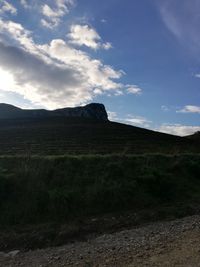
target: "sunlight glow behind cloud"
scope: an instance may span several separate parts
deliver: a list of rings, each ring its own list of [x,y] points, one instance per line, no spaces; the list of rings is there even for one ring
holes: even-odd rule
[[[109,92],[115,95],[121,93],[128,86],[116,81],[124,75],[124,71],[116,70],[111,66],[102,63],[101,60],[93,58],[87,53],[74,47],[62,39],[52,39],[50,43],[38,44],[34,41],[33,33],[25,29],[21,24],[0,19],[0,32],[5,35],[6,42],[0,41],[0,62],[1,70],[5,73],[10,73],[10,77],[6,75],[7,84],[5,87],[5,81],[2,80],[2,90],[14,91],[23,95],[27,99],[36,104],[40,104],[48,108],[54,108],[64,106],[73,106],[91,101],[96,94]],[[131,92],[137,94],[141,89],[136,87],[136,91]],[[93,40],[90,38],[91,43],[86,44],[91,45]]]

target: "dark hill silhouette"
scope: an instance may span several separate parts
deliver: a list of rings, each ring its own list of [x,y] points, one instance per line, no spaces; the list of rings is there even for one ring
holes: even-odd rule
[[[190,152],[195,152],[199,151],[199,143],[192,139],[169,135],[119,123],[109,121],[107,115],[104,105],[100,104],[90,104],[84,107],[59,109],[54,111],[40,110],[25,110],[6,104],[0,104],[0,155],[12,155],[16,154],[25,155],[50,155],[73,154],[107,154],[118,153],[122,154],[129,153],[167,153]]]
[[[0,119],[6,119],[27,118],[38,118],[59,117],[81,117],[105,121],[108,120],[108,116],[104,106],[103,104],[93,103],[87,105],[82,107],[68,108],[58,109],[51,111],[43,109],[39,109],[31,110],[27,109],[23,109],[7,104],[3,103],[1,104],[0,105]]]
[[[193,134],[186,137],[189,138],[192,140],[199,141],[200,143],[200,131],[198,131]]]

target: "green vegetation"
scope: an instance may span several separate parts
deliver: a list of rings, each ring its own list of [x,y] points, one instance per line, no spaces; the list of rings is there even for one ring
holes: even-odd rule
[[[60,118],[40,119],[32,119],[0,120],[0,155],[55,155],[59,155],[68,154],[72,155],[119,154],[133,154],[156,153],[170,154],[183,153],[198,153],[200,150],[200,143],[192,138],[183,138],[165,134],[123,124],[111,122],[104,122],[94,121],[82,118]]]
[[[0,157],[0,225],[11,225],[31,223],[56,222],[60,222],[92,215],[99,215],[111,212],[118,212],[128,210],[137,212],[143,209],[171,206],[175,210],[182,202],[185,205],[192,203],[200,204],[200,155],[196,154],[186,154],[170,156],[159,154],[150,155],[137,155],[79,156],[13,157]]]

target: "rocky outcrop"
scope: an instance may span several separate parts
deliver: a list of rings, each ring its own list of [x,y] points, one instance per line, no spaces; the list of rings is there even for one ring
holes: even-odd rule
[[[66,108],[50,111],[43,109],[28,110],[19,108],[8,104],[0,104],[0,119],[7,119],[26,118],[36,118],[57,117],[75,117],[92,119],[102,121],[106,121],[108,120],[108,116],[105,108],[103,104],[96,103],[92,103],[85,106],[72,108]]]
[[[101,120],[105,121],[108,120],[108,116],[105,108],[103,104],[93,103],[92,103],[83,107],[69,108],[60,109],[53,111],[54,114],[62,116],[73,117],[81,117],[94,119]]]

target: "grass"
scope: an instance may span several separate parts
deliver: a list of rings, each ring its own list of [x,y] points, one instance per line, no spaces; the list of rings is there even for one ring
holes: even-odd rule
[[[77,118],[52,118],[48,119],[32,119],[0,120],[0,155],[58,155],[69,154],[73,155],[88,154],[115,154],[119,153],[130,154],[157,153],[173,154],[176,153],[191,152],[195,153],[199,151],[199,143],[192,139],[173,136],[122,124],[111,122],[100,122]]]
[[[171,156],[162,154],[147,154],[145,155],[114,155],[54,156],[40,156],[26,157],[16,156],[0,157],[0,224],[2,227],[6,225],[12,225],[35,224],[49,222],[66,222],[77,218],[81,218],[89,216],[96,216],[108,213],[121,212],[130,210],[136,212],[147,209],[156,209],[159,207],[171,207],[178,215],[180,205],[187,206],[194,203],[200,205],[200,155],[196,154],[183,154]]]

